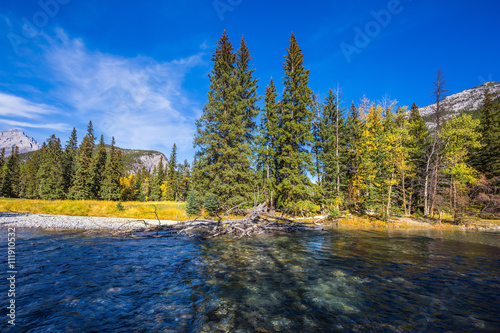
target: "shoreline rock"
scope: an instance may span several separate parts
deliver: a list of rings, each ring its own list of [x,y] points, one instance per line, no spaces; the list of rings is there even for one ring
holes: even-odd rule
[[[120,230],[144,228],[146,226],[151,227],[158,226],[158,220],[150,219],[117,218],[113,217],[74,216],[24,213],[4,212],[0,212],[0,226],[5,227],[33,228],[44,229],[90,230]],[[174,225],[178,223],[177,221],[167,220],[160,220],[160,226]]]

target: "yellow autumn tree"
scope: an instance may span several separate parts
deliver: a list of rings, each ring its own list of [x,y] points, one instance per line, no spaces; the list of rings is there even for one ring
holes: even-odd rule
[[[124,177],[120,178],[120,185],[122,189],[121,198],[122,201],[130,201],[135,200],[135,198],[138,192],[138,190],[136,190],[136,182],[134,174],[130,174],[128,177]]]

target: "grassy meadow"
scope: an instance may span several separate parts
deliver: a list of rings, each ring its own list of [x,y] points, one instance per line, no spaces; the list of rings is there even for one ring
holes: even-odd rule
[[[188,218],[184,209],[185,203],[181,202],[168,201],[152,202],[122,202],[120,206],[117,202],[109,201],[79,200],[55,200],[51,201],[43,200],[17,199],[0,198],[0,212],[19,212],[78,216],[91,216],[148,219],[157,219],[154,213],[156,205],[158,217],[163,220],[187,220]]]

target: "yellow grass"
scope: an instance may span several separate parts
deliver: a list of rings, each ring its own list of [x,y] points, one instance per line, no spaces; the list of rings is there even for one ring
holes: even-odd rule
[[[40,200],[18,199],[8,199],[0,198],[0,212],[20,212],[46,214],[81,216],[94,216],[145,219],[156,219],[154,206],[156,206],[159,218],[163,220],[187,220],[188,218],[184,209],[185,203],[179,203],[171,201],[149,202],[122,202],[123,210],[118,209],[117,202],[109,201],[75,200],[56,200],[52,201]]]

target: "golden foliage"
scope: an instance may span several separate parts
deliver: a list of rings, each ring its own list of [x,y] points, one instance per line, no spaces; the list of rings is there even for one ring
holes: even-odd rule
[[[155,219],[154,208],[156,205],[159,218],[163,220],[176,220],[176,216],[179,220],[187,220],[188,218],[184,210],[184,203],[179,203],[172,201],[150,202],[123,202],[124,210],[119,210],[116,206],[117,202],[111,201],[71,200],[56,200],[52,201],[40,200],[18,199],[8,199],[0,198],[0,211],[5,212],[19,212],[47,214],[78,216],[95,216],[144,219]]]

